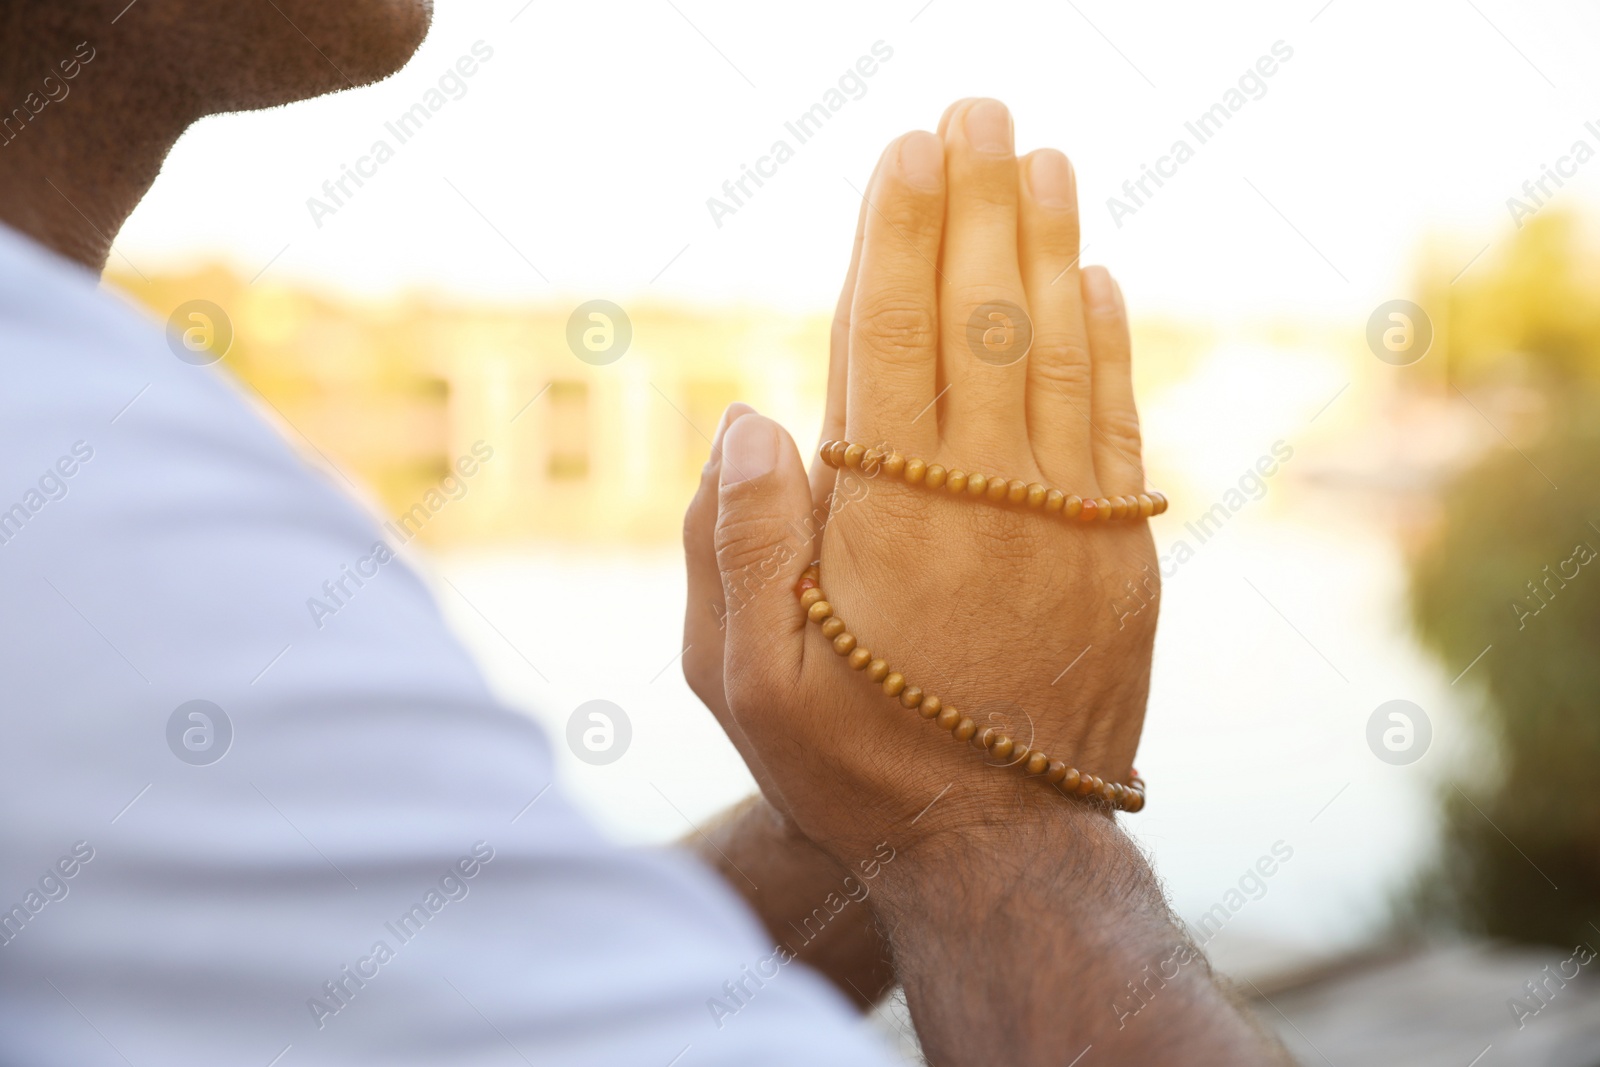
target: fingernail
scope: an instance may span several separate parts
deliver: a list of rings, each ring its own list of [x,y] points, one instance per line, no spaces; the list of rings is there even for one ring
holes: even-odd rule
[[[1084,269],[1082,276],[1089,293],[1091,303],[1100,310],[1114,310],[1116,303],[1114,284],[1108,270],[1102,266],[1092,266]]]
[[[1036,153],[1031,158],[1028,173],[1029,186],[1036,202],[1043,206],[1055,208],[1065,208],[1073,206],[1073,177],[1070,162],[1062,153],[1047,150]]]
[[[1012,122],[1010,114],[1005,106],[994,100],[982,100],[970,107],[963,123],[969,144],[977,151],[998,155],[1011,153],[1013,142]]]
[[[943,177],[943,147],[938,137],[925,131],[915,131],[902,139],[899,152],[899,164],[902,175],[908,184],[925,191],[933,192],[938,190]]]
[[[711,471],[721,461],[721,450],[724,437],[729,426],[742,416],[755,413],[755,409],[749,405],[742,402],[735,402],[726,409],[714,434],[710,455],[704,469],[705,473]]]
[[[723,464],[721,482],[725,485],[731,485],[758,478],[774,470],[777,462],[778,448],[776,425],[758,414],[738,419],[728,428],[723,441]]]

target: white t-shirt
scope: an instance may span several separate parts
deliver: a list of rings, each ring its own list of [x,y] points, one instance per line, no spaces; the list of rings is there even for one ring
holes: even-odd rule
[[[528,718],[500,706],[404,560],[361,565],[383,538],[377,524],[328,476],[305,465],[221,370],[176,359],[160,328],[100,289],[93,275],[0,226],[0,911],[0,1062],[35,1067],[391,1064],[510,1065],[888,1064],[886,1049],[823,980],[797,963],[777,968],[757,921],[716,877],[685,856],[622,850],[604,840],[555,787],[547,740]],[[376,571],[319,630],[305,604],[347,569]]]

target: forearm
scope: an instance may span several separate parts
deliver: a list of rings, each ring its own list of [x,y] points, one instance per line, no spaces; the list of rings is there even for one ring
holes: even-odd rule
[[[861,875],[845,869],[796,830],[758,794],[732,808],[683,842],[720,874],[760,917],[777,949],[785,949],[832,981],[845,995],[863,1009],[877,1002],[895,981],[887,950],[867,898],[872,884]]]
[[[997,848],[974,847],[975,832],[955,841],[928,840],[903,853],[880,887],[878,903],[927,1062],[938,1065],[1067,1065],[1092,1045],[1095,1062],[1229,1066],[1290,1063],[1280,1047],[1236,1006],[1167,909],[1154,875],[1137,849],[1109,818],[1075,802],[1059,803],[1034,837],[1021,839],[1013,826],[994,836]]]

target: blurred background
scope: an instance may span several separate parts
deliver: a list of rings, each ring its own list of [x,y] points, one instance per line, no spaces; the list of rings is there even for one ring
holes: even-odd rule
[[[1150,713],[1140,760],[1152,804],[1126,824],[1150,850],[1179,916],[1304,1063],[1600,1065],[1600,789],[1600,362],[1600,15],[1591,4],[1497,0],[1317,0],[1209,5],[903,0],[759,8],[711,0],[556,5],[544,0],[440,0],[432,38],[405,72],[382,85],[281,111],[206,120],[185,137],[113,252],[109,282],[182,333],[189,301],[210,301],[232,327],[201,336],[292,440],[389,520],[506,700],[549,727],[570,789],[620,839],[648,844],[676,838],[753,787],[738,758],[682,681],[680,520],[723,407],[743,399],[814,442],[822,409],[828,327],[862,192],[882,145],[965,95],[996,95],[1014,109],[1020,147],[1061,146],[1077,164],[1087,261],[1109,264],[1131,303],[1150,479],[1174,500],[1155,528],[1166,583]],[[579,704],[613,702],[632,732],[604,764],[560,743]],[[458,456],[487,454],[470,479],[450,476]]]

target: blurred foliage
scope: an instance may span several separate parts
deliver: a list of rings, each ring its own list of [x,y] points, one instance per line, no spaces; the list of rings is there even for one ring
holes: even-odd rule
[[[1462,385],[1504,381],[1515,375],[1547,389],[1600,382],[1600,259],[1574,215],[1549,213],[1536,217],[1516,233],[1503,252],[1470,265],[1453,284],[1448,274],[1430,280],[1430,289],[1444,294],[1439,301],[1430,301],[1428,310],[1442,320],[1444,351],[1453,380]]]
[[[1572,216],[1538,217],[1516,235],[1502,257],[1481,263],[1447,291],[1442,338],[1451,389],[1459,391],[1518,443],[1495,449],[1444,487],[1437,533],[1413,560],[1411,602],[1417,628],[1453,675],[1492,645],[1461,682],[1482,692],[1487,746],[1461,779],[1443,786],[1443,850],[1410,903],[1413,917],[1482,935],[1561,945],[1600,940],[1600,870],[1600,610],[1600,274],[1597,257]],[[1528,417],[1514,430],[1497,417],[1508,395]]]

